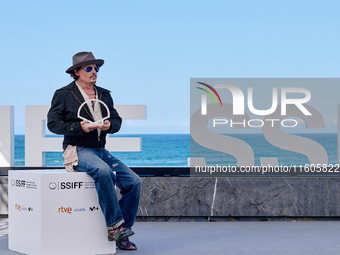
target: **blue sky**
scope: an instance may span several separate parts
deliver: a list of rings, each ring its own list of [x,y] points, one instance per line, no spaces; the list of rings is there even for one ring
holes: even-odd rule
[[[340,5],[339,1],[213,1],[118,1],[114,0],[106,1],[1,1],[0,18],[1,29],[0,52],[2,77],[0,81],[1,95],[1,105],[15,105],[15,134],[24,134],[25,112],[25,105],[49,105],[54,91],[73,80],[64,72],[71,64],[72,55],[80,51],[92,51],[96,57],[104,59],[105,63],[100,72],[97,84],[111,90],[116,104],[147,104],[147,119],[125,122],[121,132],[133,134],[148,133],[189,133],[190,111],[190,78],[295,77],[339,77],[340,17],[339,13]]]

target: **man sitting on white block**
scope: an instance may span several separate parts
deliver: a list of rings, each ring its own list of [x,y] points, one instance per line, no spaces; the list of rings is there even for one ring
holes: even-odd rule
[[[122,120],[114,107],[110,91],[95,85],[99,68],[103,65],[104,60],[95,58],[91,52],[79,52],[73,56],[73,65],[65,71],[75,79],[72,83],[57,90],[54,94],[48,116],[48,127],[51,132],[64,135],[63,145],[64,153],[64,164],[67,170],[85,172],[94,179],[100,205],[105,217],[106,224],[108,228],[108,241],[115,241],[119,248],[125,250],[137,250],[136,245],[128,239],[134,232],[130,229],[134,223],[137,213],[142,185],[142,179],[123,163],[113,156],[105,149],[106,137],[108,133],[117,133],[121,126]],[[118,200],[115,189],[116,184],[121,190],[122,199]]]

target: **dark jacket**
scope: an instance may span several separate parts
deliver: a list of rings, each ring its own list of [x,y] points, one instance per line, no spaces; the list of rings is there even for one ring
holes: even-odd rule
[[[104,102],[108,106],[110,113],[110,118],[108,119],[111,123],[111,128],[107,131],[101,131],[100,137],[99,137],[96,129],[88,133],[84,133],[80,124],[82,120],[77,117],[78,107],[85,101],[74,81],[66,86],[56,90],[52,99],[51,106],[47,117],[48,121],[47,125],[49,130],[54,133],[64,135],[63,147],[64,149],[69,145],[89,147],[104,147],[106,142],[106,133],[117,133],[121,127],[122,119],[114,108],[114,106],[110,91],[95,85],[98,93],[98,99]],[[93,117],[90,112],[86,103],[82,108],[80,115],[89,120],[94,121]],[[107,109],[101,104],[102,117],[107,116]]]

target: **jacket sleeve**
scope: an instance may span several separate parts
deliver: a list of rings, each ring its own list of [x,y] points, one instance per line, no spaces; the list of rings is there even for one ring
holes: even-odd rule
[[[110,112],[110,116],[109,121],[111,122],[111,126],[110,130],[106,131],[109,133],[115,133],[119,131],[121,127],[122,123],[122,119],[119,115],[114,106],[113,100],[110,94],[109,95],[107,105],[109,109]]]
[[[53,96],[50,109],[47,116],[47,126],[50,131],[56,134],[65,135],[81,135],[83,134],[79,119],[76,116],[76,112],[71,112],[70,113],[71,109],[67,109],[66,103],[67,99],[65,91],[56,91]]]

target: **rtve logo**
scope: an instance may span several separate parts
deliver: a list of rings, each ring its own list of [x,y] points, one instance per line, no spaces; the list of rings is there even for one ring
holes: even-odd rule
[[[72,212],[72,208],[70,207],[65,207],[61,206],[58,210],[59,213],[66,213],[71,214]]]
[[[77,213],[78,212],[86,212],[86,209],[84,208],[73,207],[75,208],[67,207],[63,207],[62,205],[59,209],[58,207],[58,213],[66,213],[71,214],[73,212]]]

